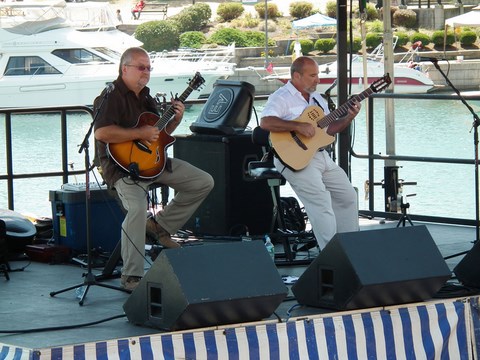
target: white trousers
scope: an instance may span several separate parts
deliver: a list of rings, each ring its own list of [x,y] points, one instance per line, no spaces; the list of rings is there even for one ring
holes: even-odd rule
[[[359,229],[357,195],[346,174],[331,158],[327,151],[318,151],[307,167],[299,171],[292,171],[275,158],[274,162],[276,167],[284,176],[304,206],[319,246],[322,250],[336,233],[358,231]]]

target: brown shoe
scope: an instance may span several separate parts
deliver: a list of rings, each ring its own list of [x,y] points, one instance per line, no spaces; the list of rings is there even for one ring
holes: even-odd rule
[[[133,276],[123,275],[121,277],[121,284],[123,288],[127,290],[132,291],[137,287],[142,278],[137,276]]]
[[[179,244],[171,239],[171,235],[156,222],[153,218],[148,218],[146,226],[146,231],[148,236],[154,239],[165,248],[179,248],[180,246]]]

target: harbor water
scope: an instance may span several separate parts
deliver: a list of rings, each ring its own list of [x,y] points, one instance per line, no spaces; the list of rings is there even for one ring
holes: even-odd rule
[[[395,119],[395,155],[469,159],[473,160],[475,156],[473,121],[472,115],[460,100],[426,100],[396,99],[394,103]],[[398,161],[395,165],[399,167],[398,174],[403,181],[417,184],[403,186],[404,201],[410,204],[409,212],[413,214],[475,219],[475,168],[473,164],[450,164],[423,162]],[[61,171],[61,128],[59,114],[12,115],[12,149],[14,174]],[[52,217],[52,211],[48,191],[60,189],[62,185],[62,177],[43,177],[30,179],[15,179],[14,184],[14,210],[26,215]],[[86,156],[78,151],[92,121],[89,115],[80,113],[68,116],[68,160],[70,169],[79,170],[84,169]],[[359,209],[368,209],[367,186],[368,164],[366,159],[351,157],[351,182],[358,190]],[[375,153],[385,155],[387,147],[385,139],[385,99],[374,99],[374,139]],[[367,154],[367,130],[365,110],[366,106],[363,101],[363,110],[355,120],[352,130],[352,148],[355,154]],[[384,160],[375,161],[375,211],[385,211],[384,193],[381,184],[384,178]],[[197,120],[204,105],[193,105],[187,109],[183,122],[174,134],[189,134],[191,124]],[[257,101],[247,130],[255,127],[265,102]],[[0,208],[8,209],[6,180],[0,182]],[[0,149],[0,174],[7,174],[6,151],[4,143]],[[85,174],[69,177],[69,183],[85,183]],[[5,142],[5,120],[0,118],[0,139]],[[95,170],[90,172],[90,181],[101,183],[102,179]],[[283,197],[294,195],[287,184],[281,189]],[[469,101],[475,112],[480,112],[480,101]],[[92,137],[89,142],[90,160],[94,157],[94,142]],[[171,156],[174,148],[169,147],[168,151]]]

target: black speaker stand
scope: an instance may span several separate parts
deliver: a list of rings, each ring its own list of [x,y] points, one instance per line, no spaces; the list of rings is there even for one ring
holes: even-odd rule
[[[410,217],[407,213],[407,209],[411,206],[410,205],[407,201],[407,203],[403,203],[403,198],[402,196],[400,206],[401,208],[402,216],[399,220],[396,226],[396,227],[400,227],[401,223],[404,228],[406,224],[406,220],[411,226],[415,226],[414,225]]]

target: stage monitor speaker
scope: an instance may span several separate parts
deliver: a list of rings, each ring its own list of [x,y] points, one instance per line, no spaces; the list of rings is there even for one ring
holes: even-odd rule
[[[477,241],[472,248],[457,265],[454,269],[454,272],[458,280],[464,285],[470,287],[476,288],[480,288],[480,245]]]
[[[445,283],[451,277],[451,273],[425,225],[336,234],[291,288],[299,304],[342,310],[358,309],[422,301],[431,298]]]
[[[214,88],[197,120],[190,125],[190,129],[193,133],[230,135],[242,133],[248,125],[251,117],[255,92],[255,87],[251,84],[247,82],[223,80],[217,80],[214,85]]]
[[[197,235],[234,235],[245,234],[247,228],[251,235],[257,235],[264,234],[270,231],[273,212],[273,200],[267,180],[254,180],[247,176],[248,162],[261,160],[263,154],[261,146],[253,144],[250,131],[244,133],[230,136],[206,135],[198,134],[182,136],[177,136],[173,146],[175,157],[186,161],[212,175],[216,184],[211,192],[183,227]]]
[[[162,251],[152,266],[124,304],[123,308],[129,321],[135,324],[172,331],[262,320],[271,316],[287,295],[288,290],[284,284],[262,241],[253,241],[219,244],[209,244],[172,249]]]

